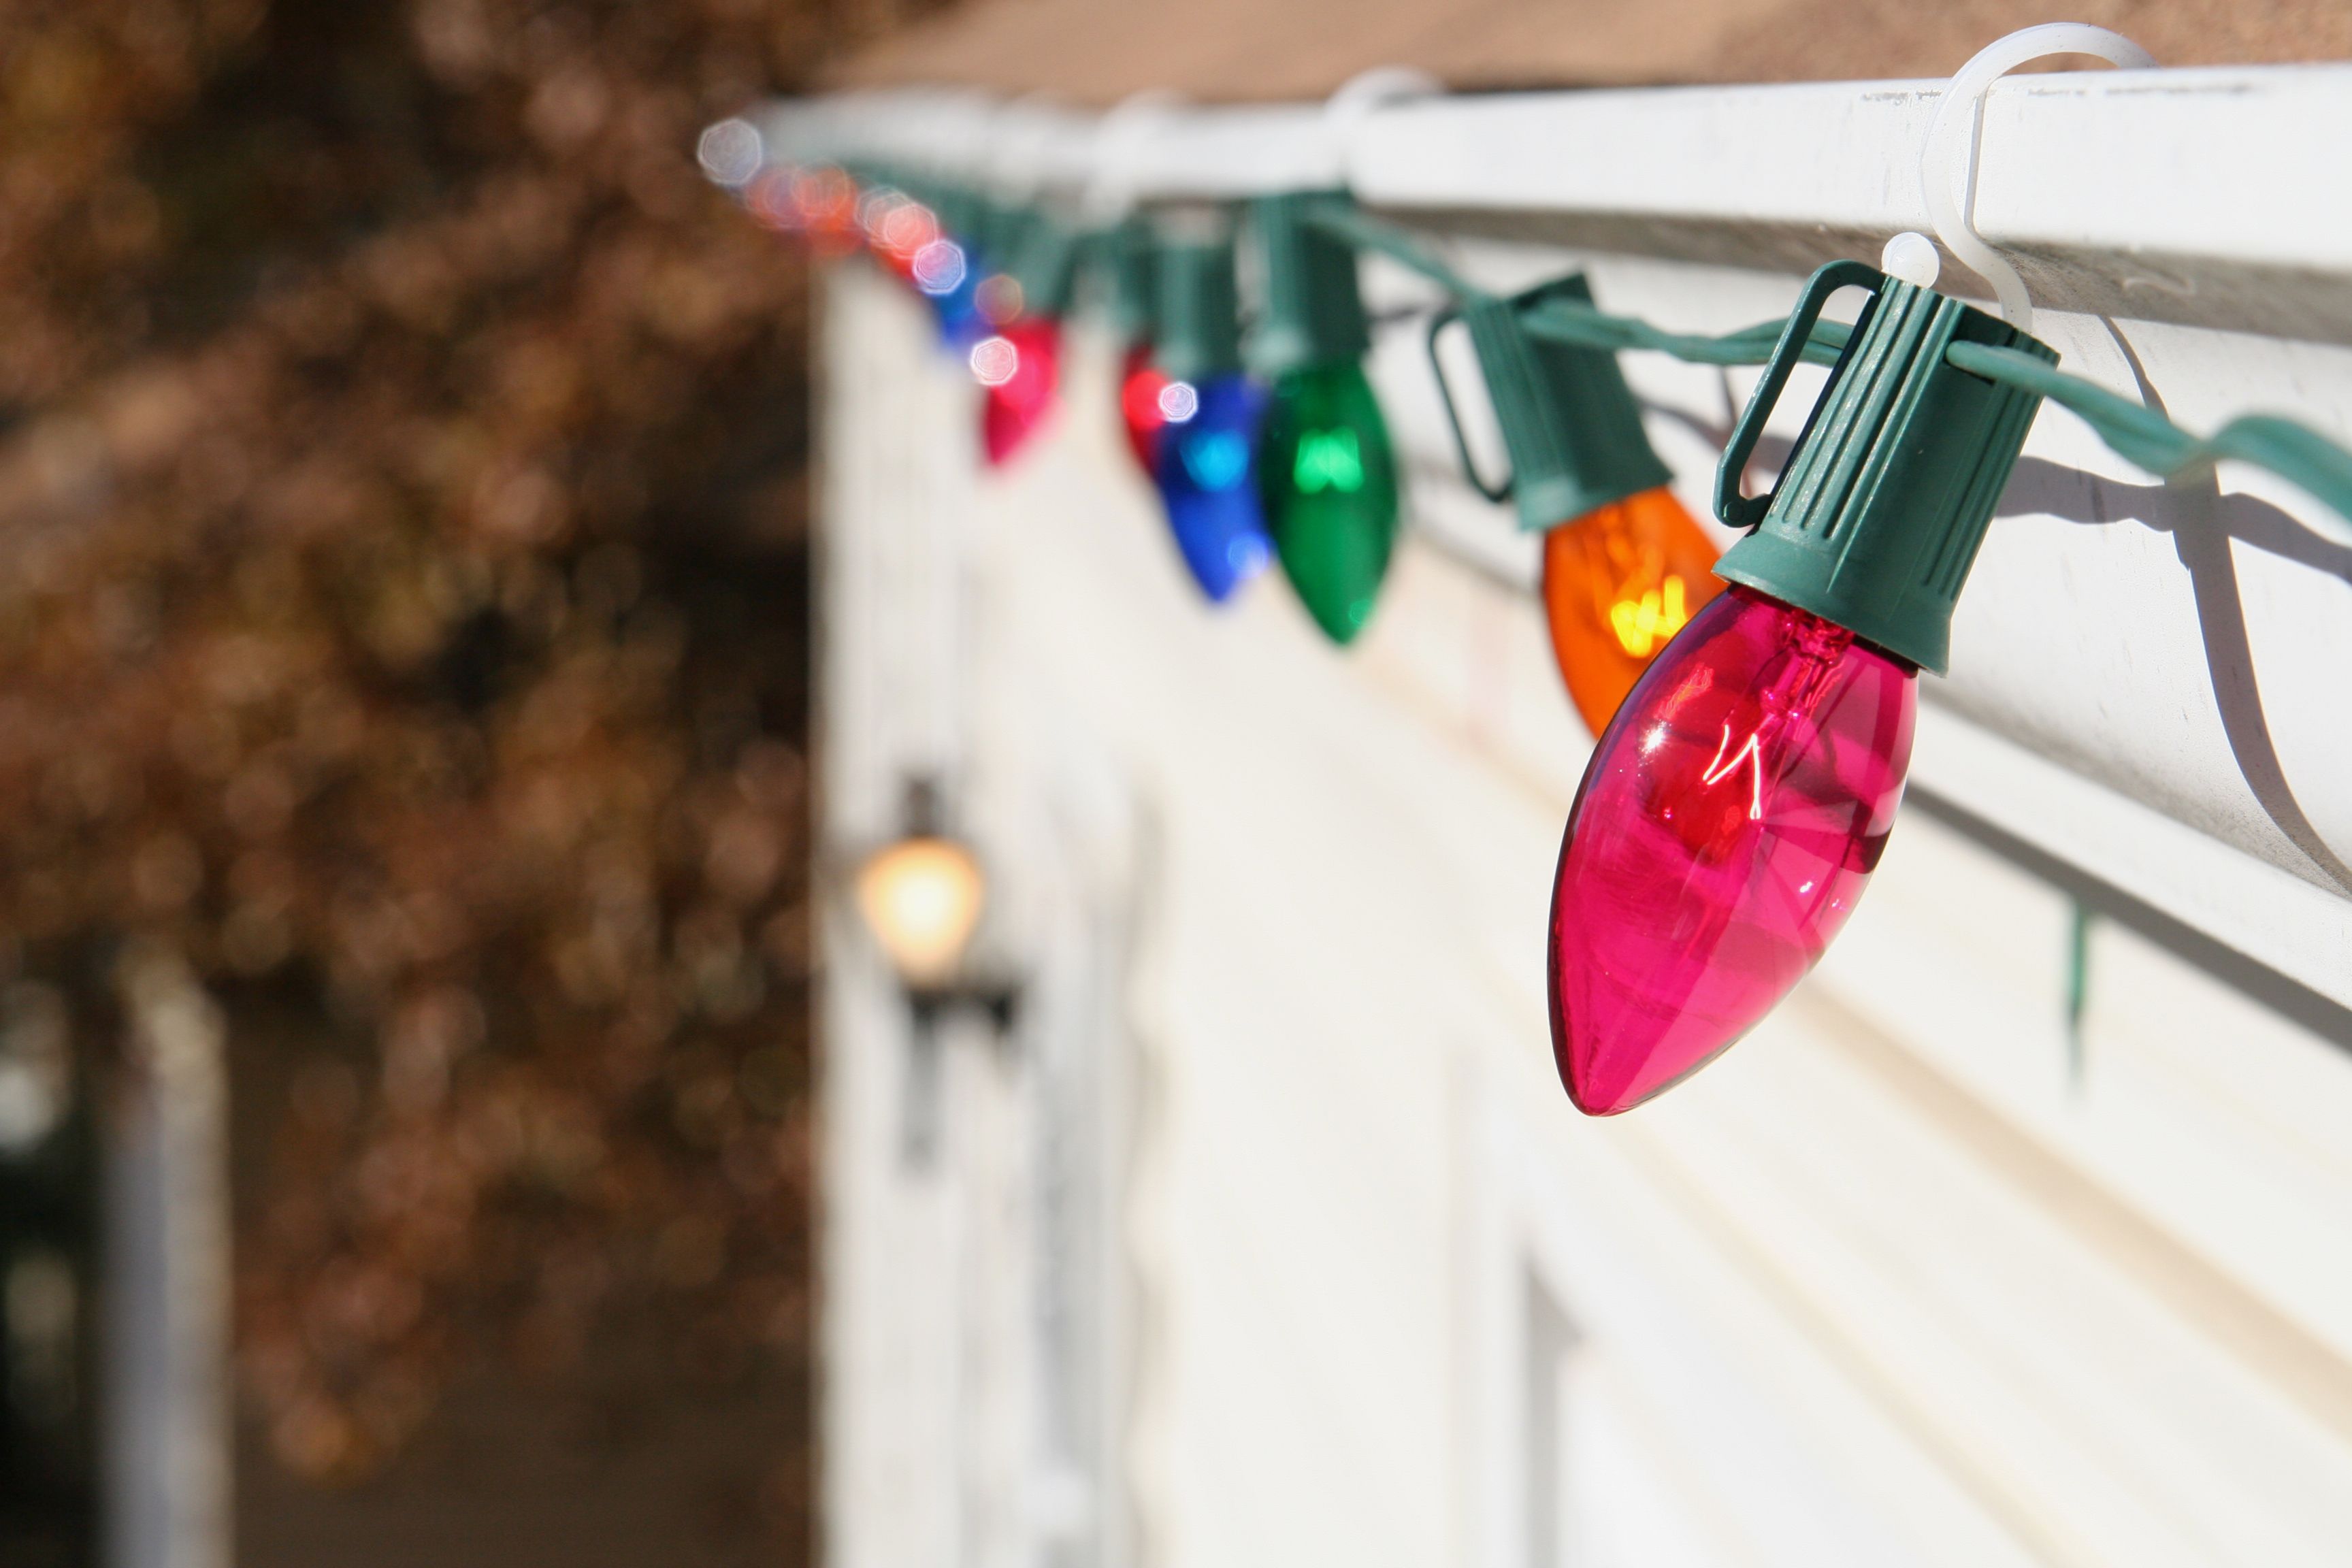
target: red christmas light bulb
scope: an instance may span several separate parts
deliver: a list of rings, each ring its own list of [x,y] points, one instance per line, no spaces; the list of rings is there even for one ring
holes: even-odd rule
[[[1848,918],[1884,847],[1902,794],[1913,735],[1917,670],[1829,621],[1737,585],[1706,606],[1656,659],[1602,734],[1570,815],[1554,889],[1549,944],[1553,1041],[1557,1063],[1572,1100],[1589,1115],[1622,1112],[1662,1092],[1732,1046],[1810,970]]]
[[[848,254],[862,241],[856,217],[859,197],[856,183],[843,171],[826,165],[800,172],[794,175],[791,198],[798,226],[820,256],[831,258]]]
[[[991,466],[1001,466],[1022,449],[1058,406],[1057,385],[1062,328],[1054,318],[1026,318],[1010,321],[971,348],[968,362],[983,389],[982,443],[985,458]]]
[[[1129,349],[1122,372],[1120,400],[1122,420],[1130,450],[1147,478],[1156,473],[1159,439],[1167,418],[1160,397],[1170,379],[1155,366],[1153,346],[1148,342],[1139,342]]]
[[[942,237],[936,215],[922,203],[895,193],[877,193],[870,200],[865,217],[870,243],[877,255],[904,276],[909,270],[914,258],[925,247]]]

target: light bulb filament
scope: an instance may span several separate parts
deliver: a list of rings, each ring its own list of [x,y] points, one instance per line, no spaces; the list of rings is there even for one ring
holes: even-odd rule
[[[1359,492],[1364,482],[1363,460],[1357,433],[1352,427],[1307,431],[1300,438],[1293,466],[1293,479],[1297,489],[1305,495],[1329,489],[1344,493]]]
[[[1724,722],[1717,757],[1702,775],[1702,784],[1712,787],[1745,763],[1750,770],[1750,800],[1748,817],[1749,821],[1761,821],[1761,761],[1758,735],[1751,731],[1735,752],[1732,749],[1730,722]]]
[[[1668,574],[1660,587],[1644,591],[1638,599],[1620,598],[1609,607],[1608,617],[1612,632],[1627,654],[1644,658],[1656,647],[1672,637],[1688,620],[1687,592],[1682,576]]]

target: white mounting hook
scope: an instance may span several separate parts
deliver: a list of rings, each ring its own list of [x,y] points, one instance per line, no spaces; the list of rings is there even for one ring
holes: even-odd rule
[[[1391,103],[1442,94],[1446,90],[1444,82],[1430,73],[1412,67],[1389,65],[1370,68],[1355,74],[1332,91],[1324,102],[1326,119],[1343,132],[1373,110]]]
[[[1974,225],[1984,97],[1994,81],[2025,63],[2057,54],[2092,55],[2124,68],[2152,68],[2158,62],[2145,48],[2117,33],[2087,24],[2051,23],[2021,29],[1988,45],[1954,74],[1944,93],[1923,147],[1920,167],[1923,196],[1937,234],[1948,249],[1994,286],[2003,319],[2023,332],[2032,330],[2032,304],[2022,279],[2008,260],[1982,238]],[[1956,154],[1965,157],[1956,174],[1953,164]]]
[[[1389,104],[1444,93],[1444,84],[1433,75],[1414,68],[1391,65],[1370,68],[1350,77],[1327,97],[1322,111],[1336,182],[1346,185],[1354,132],[1377,110]]]

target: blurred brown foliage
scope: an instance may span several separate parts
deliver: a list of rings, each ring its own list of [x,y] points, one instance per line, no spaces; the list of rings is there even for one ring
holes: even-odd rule
[[[808,1358],[813,1255],[803,448],[804,274],[701,179],[692,162],[699,125],[813,72],[829,51],[889,18],[803,0],[549,5],[506,0],[0,0],[0,964],[59,984],[103,1018],[125,948],[176,952],[229,1002],[263,994],[316,1015],[315,1046],[292,1075],[258,1223],[238,1237],[240,1379],[285,1463],[319,1479],[362,1476],[401,1447],[464,1358],[491,1344],[546,1368],[580,1354],[600,1313],[630,1303],[667,1315],[685,1377],[730,1377],[753,1357]]]

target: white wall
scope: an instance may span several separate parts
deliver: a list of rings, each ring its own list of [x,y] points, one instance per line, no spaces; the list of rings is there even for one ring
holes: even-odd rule
[[[837,268],[829,285],[826,733],[829,827],[845,847],[887,830],[898,771],[945,759],[1006,893],[993,941],[1061,1005],[1008,1068],[973,1038],[954,1045],[940,1167],[902,1169],[893,1118],[906,1031],[869,953],[845,922],[830,933],[828,1504],[833,1561],[845,1567],[1043,1561],[1088,1519],[1090,1562],[1217,1568],[1316,1563],[1520,1568],[1546,1539],[1579,1568],[1672,1564],[2329,1563],[2352,1552],[2352,1058],[2110,923],[2095,927],[2080,1082],[2065,1068],[2066,900],[1915,811],[1823,972],[1730,1057],[1651,1107],[1606,1123],[1577,1118],[1552,1078],[1543,1006],[1542,937],[1553,855],[1585,749],[1525,591],[1422,539],[1408,542],[1363,645],[1333,652],[1270,577],[1224,612],[1199,604],[1116,437],[1101,355],[1081,356],[1062,427],[1003,476],[972,477],[970,394],[908,302],[867,271]],[[1078,1276],[1051,1266],[1034,1161],[1071,1137],[1100,1231]],[[1053,1388],[1088,1378],[1094,1446],[1072,1462],[1038,1436]],[[1622,261],[1603,297],[1692,306],[1707,276]],[[1090,1316],[1075,1373],[1038,1296],[1049,1278]],[[1661,437],[1695,492],[1712,454]]]

